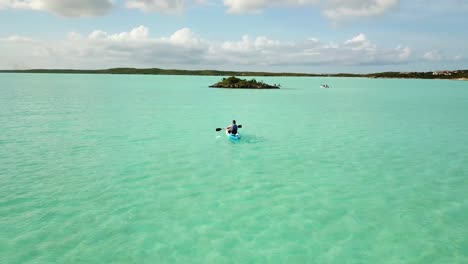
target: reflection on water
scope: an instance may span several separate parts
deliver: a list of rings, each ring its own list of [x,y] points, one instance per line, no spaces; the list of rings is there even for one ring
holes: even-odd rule
[[[220,90],[206,88],[219,77],[160,76],[0,74],[0,228],[0,253],[4,263],[136,263],[149,262],[172,263],[411,263],[468,263],[464,242],[468,236],[468,230],[461,219],[468,219],[466,180],[468,168],[468,90],[463,82],[326,78],[261,78],[268,83],[281,83],[284,88],[278,91]],[[224,131],[215,132],[215,128],[233,119],[243,124],[241,141],[228,140]],[[333,84],[333,89],[319,89],[321,83]]]

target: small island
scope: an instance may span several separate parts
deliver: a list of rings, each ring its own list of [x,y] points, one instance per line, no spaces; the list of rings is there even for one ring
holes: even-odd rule
[[[208,87],[219,88],[227,88],[248,89],[279,89],[281,85],[271,85],[263,83],[262,81],[258,82],[254,79],[250,80],[240,79],[233,76],[228,78],[223,78],[222,81]]]

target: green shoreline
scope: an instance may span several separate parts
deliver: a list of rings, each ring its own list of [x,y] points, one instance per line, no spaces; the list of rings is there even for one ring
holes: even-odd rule
[[[145,69],[127,68],[110,68],[112,69],[88,70],[64,69],[40,69],[18,70],[0,70],[0,73],[45,73],[68,74],[127,74],[150,75],[188,75],[211,76],[260,76],[283,77],[358,77],[371,78],[426,79],[436,79],[459,80],[468,80],[468,70],[443,71],[429,72],[387,72],[364,74],[351,74],[347,73],[327,74],[299,73],[289,73],[285,72],[281,73],[267,72],[237,71],[200,70],[185,70],[171,69],[149,68]]]

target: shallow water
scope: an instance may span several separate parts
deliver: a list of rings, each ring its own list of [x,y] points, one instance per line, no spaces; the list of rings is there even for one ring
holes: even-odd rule
[[[256,78],[269,83],[282,83],[282,90],[238,90],[206,88],[220,77],[170,76],[0,74],[0,257],[4,263],[359,263],[468,263],[468,82],[428,80],[395,80],[348,78]],[[214,128],[227,126],[233,118],[243,125],[240,142],[229,141],[223,131],[217,133]],[[319,89],[321,83],[328,83],[331,89]]]

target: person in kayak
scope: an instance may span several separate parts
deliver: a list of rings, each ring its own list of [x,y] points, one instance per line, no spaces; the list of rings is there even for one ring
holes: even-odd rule
[[[232,123],[233,124],[229,126],[225,129],[227,130],[229,134],[237,134],[238,127],[235,120],[233,120]]]

